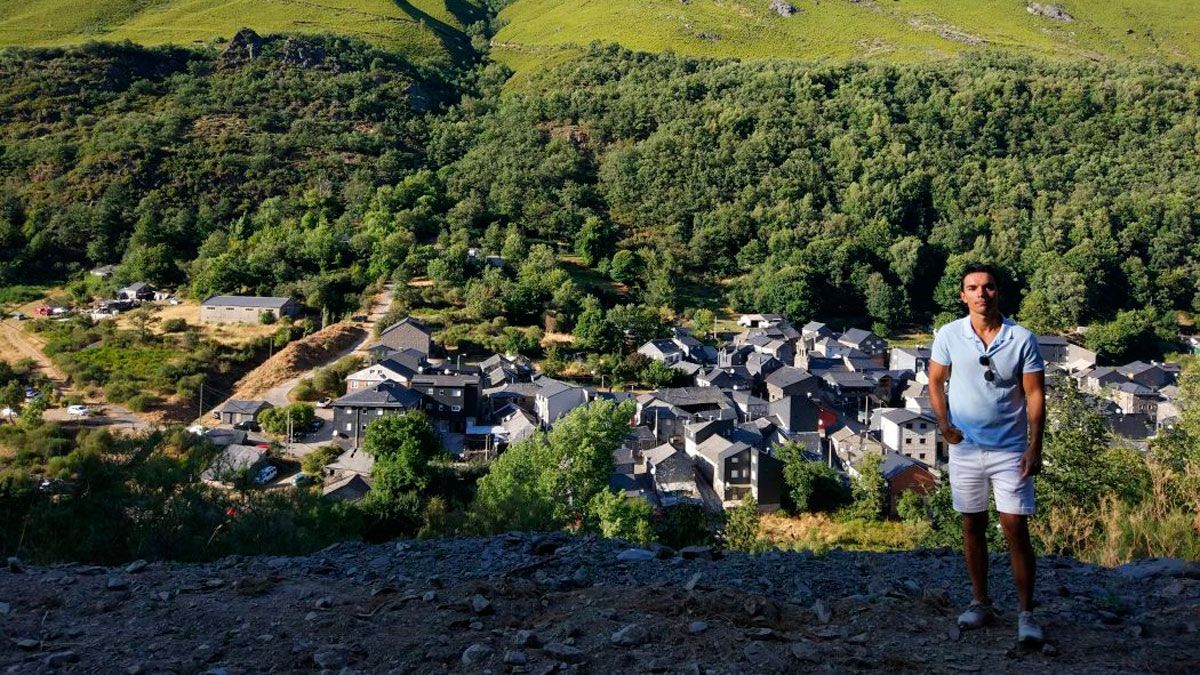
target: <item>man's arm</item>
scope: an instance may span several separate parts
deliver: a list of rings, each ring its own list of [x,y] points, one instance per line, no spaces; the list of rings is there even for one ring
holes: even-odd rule
[[[945,391],[945,385],[951,374],[951,366],[944,365],[930,359],[929,364],[929,398],[941,433],[948,443],[956,444],[962,441],[962,433],[950,424],[947,397]]]
[[[1022,386],[1024,391],[1028,426],[1028,447],[1020,462],[1021,477],[1037,475],[1041,471],[1042,465],[1042,446],[1045,418],[1044,371],[1022,373]]]

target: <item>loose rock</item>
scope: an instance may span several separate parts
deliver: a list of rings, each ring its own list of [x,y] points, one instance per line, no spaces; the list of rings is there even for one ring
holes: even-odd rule
[[[575,647],[566,644],[555,642],[547,644],[544,648],[544,652],[550,656],[560,661],[571,664],[580,663],[586,661],[586,656],[583,651]]]
[[[832,612],[823,599],[817,599],[813,604],[812,609],[818,621],[823,624],[828,624],[832,618]]]
[[[656,557],[654,553],[645,549],[636,548],[623,551],[616,557],[619,562],[639,562],[652,560]]]
[[[476,594],[472,596],[470,603],[472,609],[477,615],[490,614],[492,611],[492,603],[480,594]]]
[[[503,663],[509,665],[525,665],[527,662],[527,657],[524,652],[516,650],[507,650],[504,654],[503,659]]]
[[[124,590],[128,588],[128,582],[121,578],[117,577],[113,577],[108,579],[106,586],[106,589],[111,591],[118,590]]]
[[[690,622],[688,630],[689,633],[695,635],[700,634],[706,631],[708,627],[707,623],[701,620]]]
[[[613,644],[621,646],[632,646],[640,644],[646,639],[647,633],[645,629],[637,624],[628,624],[615,632],[610,636],[610,640]]]
[[[515,646],[526,648],[536,648],[541,646],[541,641],[539,636],[535,632],[528,630],[518,630],[515,635],[513,642]]]
[[[62,651],[48,655],[45,660],[45,665],[50,668],[60,668],[70,663],[74,663],[79,661],[79,656],[73,651]]]
[[[7,557],[7,565],[9,572],[16,574],[24,573],[24,568],[19,558],[15,557]]]
[[[493,652],[492,648],[483,643],[476,643],[469,646],[463,653],[461,658],[462,664],[470,666],[479,665],[487,661],[491,656]]]
[[[125,572],[128,574],[135,574],[144,570],[148,565],[147,561],[140,559],[131,563],[126,567]]]

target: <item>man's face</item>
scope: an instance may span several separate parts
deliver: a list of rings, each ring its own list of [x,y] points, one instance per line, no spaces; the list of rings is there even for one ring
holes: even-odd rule
[[[971,313],[985,315],[990,314],[998,308],[999,294],[995,279],[992,275],[986,272],[975,272],[963,277],[960,299],[966,305]]]

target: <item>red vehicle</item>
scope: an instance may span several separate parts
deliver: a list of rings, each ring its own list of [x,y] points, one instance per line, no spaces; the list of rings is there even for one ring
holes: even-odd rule
[[[52,313],[52,308],[48,305],[41,305],[36,308],[35,313],[40,316],[50,316]]]

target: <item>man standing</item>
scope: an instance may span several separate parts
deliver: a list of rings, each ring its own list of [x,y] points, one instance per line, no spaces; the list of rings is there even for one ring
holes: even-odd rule
[[[979,628],[992,620],[994,612],[988,592],[988,488],[990,483],[1010,553],[1010,561],[1019,603],[1018,640],[1023,643],[1041,643],[1042,631],[1032,617],[1035,561],[1028,530],[1028,517],[1035,512],[1033,478],[1042,468],[1041,452],[1044,420],[1044,365],[1035,335],[1000,314],[997,275],[991,266],[976,263],[966,266],[961,278],[960,298],[967,307],[969,315],[944,326],[936,334],[929,366],[929,393],[941,433],[950,445],[949,470],[954,510],[962,513],[964,554],[973,590],[973,601],[957,622],[964,629]],[[944,384],[949,380],[949,405]]]

